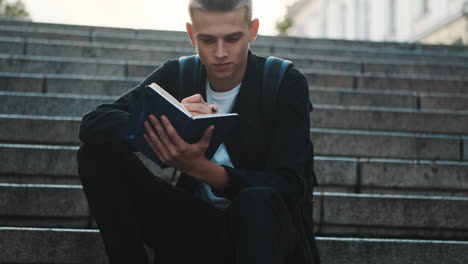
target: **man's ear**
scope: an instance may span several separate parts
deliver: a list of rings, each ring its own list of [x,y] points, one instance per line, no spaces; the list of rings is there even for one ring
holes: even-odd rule
[[[249,40],[250,42],[254,42],[258,34],[259,26],[259,19],[255,18],[250,23],[249,28],[250,32],[250,36]]]
[[[186,30],[192,46],[196,46],[195,39],[193,31],[193,28],[191,24],[187,22],[186,25]]]

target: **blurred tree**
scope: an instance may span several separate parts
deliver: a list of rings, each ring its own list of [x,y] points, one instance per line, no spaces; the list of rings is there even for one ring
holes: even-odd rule
[[[24,2],[23,4],[22,0],[17,0],[16,2],[12,3],[8,3],[7,0],[0,0],[0,17],[7,18],[25,19],[26,20],[30,19],[30,16],[28,12],[25,7]]]
[[[288,29],[292,27],[293,23],[292,19],[287,15],[284,16],[284,17],[276,22],[276,30],[277,30],[279,35],[282,36],[287,36],[288,34]]]

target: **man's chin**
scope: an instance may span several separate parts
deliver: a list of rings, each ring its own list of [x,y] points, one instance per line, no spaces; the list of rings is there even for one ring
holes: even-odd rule
[[[214,71],[212,75],[211,73],[211,76],[219,80],[229,79],[232,78],[233,75],[231,71],[216,71],[215,73]]]

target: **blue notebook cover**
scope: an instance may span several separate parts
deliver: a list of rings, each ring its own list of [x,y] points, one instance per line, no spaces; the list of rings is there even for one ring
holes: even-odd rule
[[[135,148],[163,168],[169,167],[166,164],[162,163],[154,152],[147,143],[143,136],[145,132],[144,124],[150,114],[154,114],[159,119],[163,114],[168,118],[182,139],[191,144],[198,142],[207,128],[211,125],[215,125],[210,144],[205,155],[210,160],[233,127],[239,116],[235,113],[225,114],[219,114],[201,115],[193,117],[190,114],[177,100],[154,83],[145,87],[145,94],[139,102],[139,103],[130,107],[130,116],[127,136],[126,140]]]

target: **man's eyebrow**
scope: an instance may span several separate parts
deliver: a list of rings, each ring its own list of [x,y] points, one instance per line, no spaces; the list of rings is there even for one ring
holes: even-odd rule
[[[241,36],[245,33],[241,32],[236,32],[226,35],[227,38],[232,37],[236,37]]]
[[[238,31],[240,32],[236,32],[228,34],[223,38],[236,37],[241,36],[245,33]],[[200,34],[197,35],[197,38],[213,38],[217,37],[213,35],[200,33]]]
[[[201,33],[197,35],[197,38],[212,38],[215,36],[207,34],[201,34]]]

